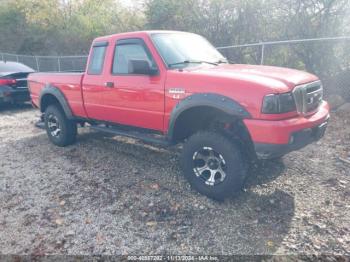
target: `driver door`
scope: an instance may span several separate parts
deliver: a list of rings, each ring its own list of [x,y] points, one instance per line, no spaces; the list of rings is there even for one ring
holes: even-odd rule
[[[111,72],[106,80],[106,87],[102,95],[106,121],[119,123],[120,124],[139,127],[161,131],[163,129],[164,113],[164,77],[160,74],[160,70],[157,70],[158,73],[153,75],[139,74],[134,73],[130,61],[133,60],[146,60],[155,71],[158,67],[143,39],[139,38],[131,38],[117,40],[114,49]]]

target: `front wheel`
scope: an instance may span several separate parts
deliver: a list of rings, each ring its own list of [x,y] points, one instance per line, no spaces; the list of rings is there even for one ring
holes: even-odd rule
[[[63,147],[74,143],[76,139],[77,131],[77,126],[75,122],[67,118],[62,109],[58,106],[54,105],[49,105],[45,111],[45,116],[44,118],[46,131],[49,138],[52,143],[58,146]]]
[[[217,200],[221,200],[234,195],[240,191],[247,173],[246,167],[240,147],[238,146],[231,140],[222,134],[208,131],[201,131],[191,136],[184,145],[181,161],[182,168],[185,176],[193,188],[202,194]]]

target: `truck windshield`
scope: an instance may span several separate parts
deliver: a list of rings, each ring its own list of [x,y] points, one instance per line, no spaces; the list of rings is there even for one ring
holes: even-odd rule
[[[195,34],[185,33],[158,33],[152,35],[153,41],[158,51],[169,68],[181,68],[198,65],[199,64],[204,63],[216,65],[220,63],[227,63],[226,58],[221,55],[206,39],[200,36]]]

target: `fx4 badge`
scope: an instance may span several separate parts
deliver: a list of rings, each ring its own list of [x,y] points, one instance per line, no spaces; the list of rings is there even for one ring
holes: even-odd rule
[[[181,88],[170,88],[168,91],[169,94],[172,95],[173,100],[174,99],[180,99],[182,96],[183,95],[185,94],[185,89]]]

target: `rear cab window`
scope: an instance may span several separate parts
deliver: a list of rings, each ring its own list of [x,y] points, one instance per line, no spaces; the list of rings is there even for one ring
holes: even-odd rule
[[[89,63],[87,73],[91,75],[100,75],[102,72],[105,59],[106,51],[108,44],[108,42],[97,42],[96,44],[95,42],[92,48],[91,58]]]

